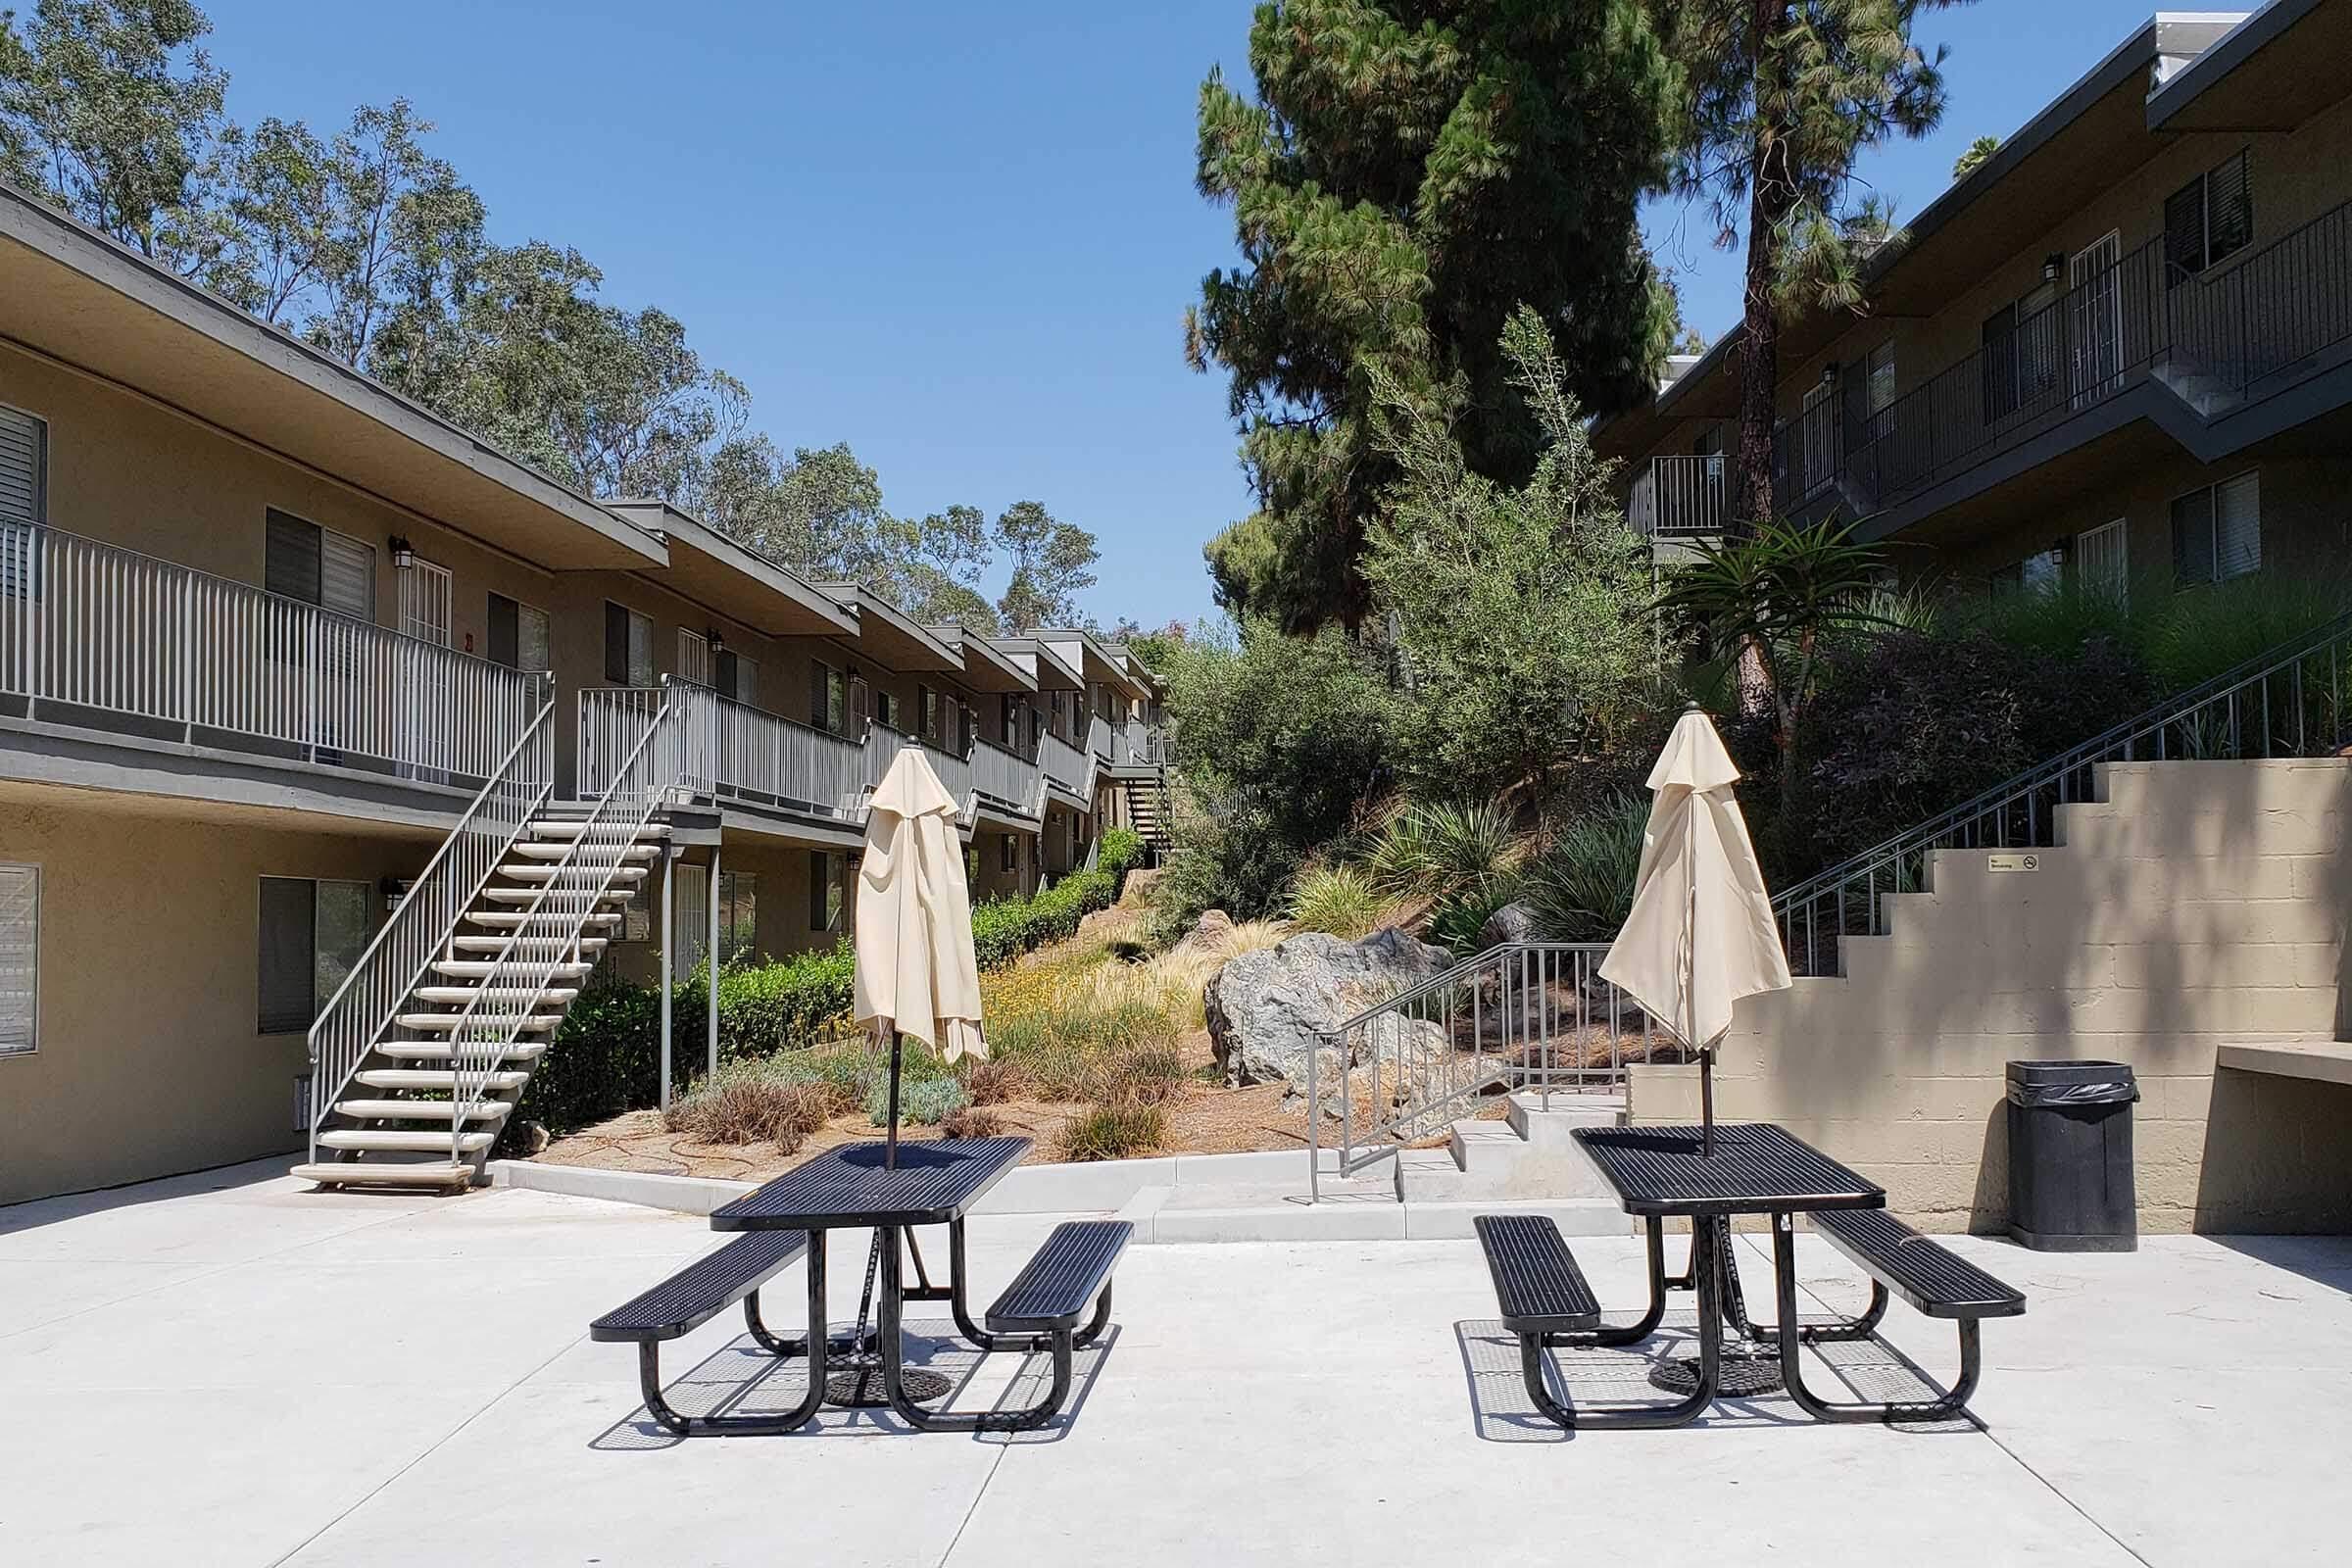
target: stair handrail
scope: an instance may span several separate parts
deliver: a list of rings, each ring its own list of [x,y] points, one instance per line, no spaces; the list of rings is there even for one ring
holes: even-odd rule
[[[1938,848],[2035,848],[2054,827],[2056,806],[2089,800],[2095,763],[2172,759],[2179,751],[2167,739],[2178,728],[2187,751],[2208,760],[2218,745],[2230,760],[2279,756],[2270,687],[2275,678],[2287,673],[2295,732],[2289,755],[2313,755],[2303,668],[2315,656],[2352,643],[2352,610],[2306,633],[2289,638],[1920,823],[1786,888],[1772,900],[1792,969],[1801,974],[1822,974],[1822,906],[1827,901],[1836,923],[1827,934],[1833,951],[1843,936],[1877,934],[1881,895],[1917,890],[1924,882],[1924,855]],[[2345,734],[2342,659],[2327,661],[2327,747],[2340,746]],[[2240,700],[2261,697],[2261,753],[2248,754]],[[1861,883],[1863,930],[1845,930],[1851,893]],[[2221,707],[2227,740],[2205,729],[2205,710]]]
[[[1564,1084],[1581,1090],[1620,1083],[1631,1058],[1625,1044],[1638,1024],[1643,1061],[1650,1058],[1657,1040],[1646,1012],[1596,973],[1610,944],[1526,941],[1491,947],[1362,1009],[1334,1027],[1316,1032],[1306,1073],[1310,1200],[1318,1200],[1324,1149],[1326,1055],[1338,1073],[1339,1141],[1332,1172],[1345,1177],[1393,1154],[1494,1088],[1537,1088],[1547,1096]],[[1594,1028],[1606,1029],[1607,1061],[1590,1061]],[[1564,1025],[1574,1057],[1568,1065],[1559,1060]]]
[[[317,1162],[319,1128],[368,1055],[383,1039],[444,953],[486,883],[528,822],[552,796],[555,780],[553,674],[538,675],[541,700],[534,718],[522,731],[315,1019],[306,1039],[311,1071],[310,1160]]]
[[[489,971],[478,982],[450,1030],[452,1163],[461,1163],[466,1124],[561,968],[578,964],[581,936],[607,897],[652,817],[691,774],[694,766],[680,717],[684,710],[663,677],[664,701],[580,823]],[[614,853],[593,888],[564,889],[564,876],[583,864],[581,851],[593,841],[601,848],[609,843]],[[475,1040],[472,1022],[484,1000],[495,990],[516,993],[518,999],[499,1004],[507,1025],[482,1028]],[[544,911],[568,928],[563,935],[545,940],[528,935]],[[472,1047],[488,1047],[478,1058]],[[678,744],[655,748],[658,740]],[[537,956],[518,963],[525,952]]]

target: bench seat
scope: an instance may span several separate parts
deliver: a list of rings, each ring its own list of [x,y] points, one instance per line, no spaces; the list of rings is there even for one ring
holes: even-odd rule
[[[1597,1330],[1601,1308],[1552,1219],[1545,1215],[1475,1215],[1473,1223],[1494,1284],[1501,1321],[1513,1334],[1538,1336]]]
[[[591,1322],[590,1340],[605,1343],[647,1343],[678,1339],[758,1291],[770,1278],[808,1251],[808,1236],[801,1231],[749,1232],[719,1249],[701,1257],[659,1284]]]
[[[1070,1221],[1057,1226],[1043,1246],[988,1309],[984,1321],[991,1334],[1041,1335],[1076,1328],[1099,1294],[1106,1298],[1111,1274],[1132,1236],[1133,1226],[1124,1220]]]
[[[1956,1319],[2021,1315],[2027,1307],[2023,1294],[1920,1233],[1884,1209],[1823,1210],[1811,1215],[1814,1231],[1919,1312],[1934,1318]]]

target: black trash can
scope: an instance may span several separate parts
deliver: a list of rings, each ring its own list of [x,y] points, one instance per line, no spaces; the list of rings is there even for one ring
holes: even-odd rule
[[[2103,1060],[2012,1060],[2007,1065],[2010,1237],[2032,1250],[2058,1251],[2131,1251],[2137,1247],[2132,1106],[2139,1096],[2131,1066]]]

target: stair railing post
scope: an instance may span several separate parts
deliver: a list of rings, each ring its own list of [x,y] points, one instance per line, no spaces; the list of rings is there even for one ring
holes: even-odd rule
[[[710,870],[708,943],[706,957],[708,968],[706,1012],[708,1058],[708,1082],[715,1082],[718,1065],[720,847],[714,843],[711,850]]]
[[[673,1067],[673,1038],[672,1027],[673,994],[674,866],[679,851],[665,842],[663,850],[662,900],[662,929],[660,933],[660,1005],[661,1027],[660,1060],[661,1078],[659,1100],[660,1108],[666,1112],[670,1104]]]

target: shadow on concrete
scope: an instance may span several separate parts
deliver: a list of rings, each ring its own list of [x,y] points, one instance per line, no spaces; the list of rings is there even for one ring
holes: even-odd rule
[[[2300,1276],[2315,1284],[2352,1298],[2352,1236],[2248,1235],[2215,1235],[2208,1238],[2214,1244],[2257,1261]]]
[[[777,1359],[744,1333],[666,1384],[664,1395],[672,1408],[687,1416],[784,1414],[797,1404],[808,1387],[804,1358]],[[991,1357],[955,1336],[951,1322],[921,1319],[905,1324],[906,1364],[950,1378],[954,1388],[933,1409],[1023,1409],[1043,1398],[1051,1383],[1053,1358],[1046,1351],[1020,1355],[1013,1375],[986,1404],[967,1398]],[[1073,1355],[1072,1393],[1060,1413],[1033,1432],[968,1434],[983,1443],[1025,1446],[1059,1442],[1075,1426],[1090,1398],[1098,1375],[1122,1333],[1115,1323],[1102,1338]],[[780,1441],[907,1435],[938,1441],[961,1435],[917,1433],[888,1408],[842,1409],[827,1405],[807,1425]],[[744,1441],[713,1437],[680,1438],[654,1422],[641,1405],[587,1446],[601,1451],[664,1450],[690,1442]],[[856,1326],[844,1320],[830,1329],[836,1337],[846,1337]],[[1017,1357],[1003,1351],[995,1358],[1000,1366]]]

